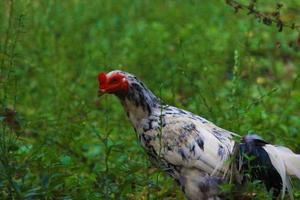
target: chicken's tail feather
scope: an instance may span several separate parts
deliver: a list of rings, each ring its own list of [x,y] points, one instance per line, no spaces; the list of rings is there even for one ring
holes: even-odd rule
[[[276,170],[277,170],[281,177],[282,181],[282,197],[283,199],[286,189],[287,189],[291,197],[291,199],[293,199],[292,194],[292,189],[290,180],[290,176],[295,176],[300,179],[300,155],[296,154],[289,149],[285,147],[275,146],[267,144],[268,145],[263,146],[264,149],[268,154],[270,158],[272,164]]]

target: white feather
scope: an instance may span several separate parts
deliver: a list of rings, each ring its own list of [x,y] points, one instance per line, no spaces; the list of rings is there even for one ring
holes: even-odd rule
[[[300,179],[300,155],[296,154],[292,151],[289,149],[285,147],[283,147],[279,146],[281,147],[276,147],[279,151],[280,154],[284,159],[286,170],[288,175],[295,176]]]
[[[290,178],[289,176],[295,176],[299,178],[300,180],[300,155],[294,153],[289,149],[285,147],[281,147],[270,145],[266,145],[263,147],[268,154],[273,165],[280,175],[282,180],[282,198],[284,197],[285,191],[287,187],[289,193],[292,199],[292,188]]]

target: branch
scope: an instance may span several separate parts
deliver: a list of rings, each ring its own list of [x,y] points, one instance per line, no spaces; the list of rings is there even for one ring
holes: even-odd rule
[[[297,30],[300,35],[300,24],[296,24],[295,22],[289,23],[282,21],[280,15],[281,8],[283,7],[283,4],[279,3],[276,4],[276,6],[275,10],[271,13],[265,13],[261,11],[259,11],[256,7],[256,0],[250,0],[249,5],[246,5],[238,2],[234,0],[225,0],[226,4],[234,8],[236,14],[238,11],[243,10],[247,11],[248,16],[249,15],[254,15],[258,20],[264,24],[269,26],[275,24],[279,32],[283,32],[282,31],[284,27],[289,28],[293,30]]]

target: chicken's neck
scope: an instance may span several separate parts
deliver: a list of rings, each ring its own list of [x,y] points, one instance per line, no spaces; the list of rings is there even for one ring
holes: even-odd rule
[[[141,83],[132,83],[129,90],[128,94],[127,94],[123,96],[118,96],[126,112],[126,113],[134,127],[136,127],[140,124],[143,119],[147,118],[154,112],[160,108],[161,103],[159,99],[148,89]]]

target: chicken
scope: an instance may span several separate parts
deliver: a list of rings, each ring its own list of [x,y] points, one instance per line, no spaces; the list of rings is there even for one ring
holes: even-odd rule
[[[275,146],[269,144],[256,135],[249,135],[243,138],[235,133],[222,129],[205,119],[190,112],[171,106],[165,104],[158,98],[140,81],[135,76],[123,71],[116,70],[106,74],[101,72],[98,77],[99,85],[99,96],[106,93],[116,95],[120,101],[137,135],[141,145],[146,151],[150,159],[152,164],[161,169],[173,178],[178,184],[188,200],[196,200],[222,199],[227,197],[220,193],[219,186],[223,183],[233,181],[237,184],[241,184],[249,179],[243,174],[248,173],[251,180],[260,180],[265,184],[267,189],[272,190],[274,195],[277,196],[282,192],[282,198],[285,193],[286,188],[291,191],[290,176],[297,176],[300,180],[300,155],[297,155],[287,148]],[[250,160],[245,159],[251,157],[255,158]],[[235,161],[228,162],[234,158]]]

